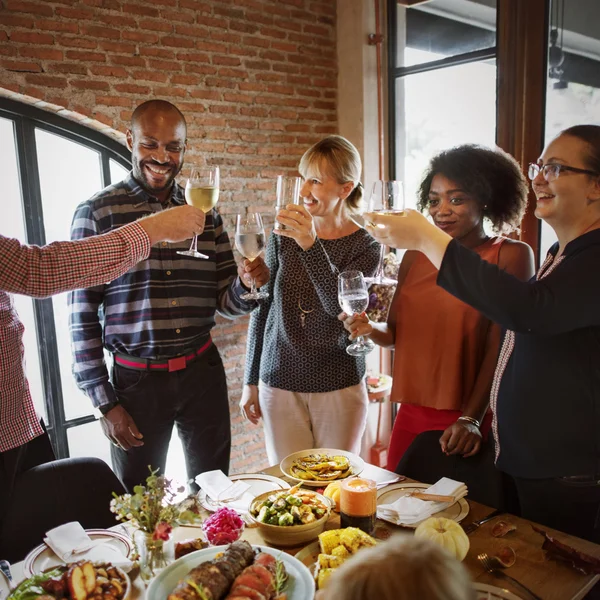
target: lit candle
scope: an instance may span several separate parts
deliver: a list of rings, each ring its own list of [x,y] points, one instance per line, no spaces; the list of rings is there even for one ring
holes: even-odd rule
[[[377,495],[376,482],[371,480],[359,478],[350,478],[342,482],[340,493],[340,505],[341,527],[357,527],[369,534],[373,532],[375,525],[377,505]]]

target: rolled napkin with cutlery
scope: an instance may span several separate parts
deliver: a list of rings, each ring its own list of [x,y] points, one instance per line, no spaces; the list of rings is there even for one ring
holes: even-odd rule
[[[391,521],[398,525],[413,525],[447,508],[468,494],[466,484],[447,478],[442,478],[435,484],[428,488],[411,493],[401,497],[391,504],[378,505],[377,516],[386,520]]]
[[[81,560],[88,560],[92,562],[108,562],[126,572],[131,570],[133,563],[116,548],[102,540],[92,540],[78,522],[69,522],[47,532],[43,542],[65,563],[75,562]]]
[[[232,509],[244,512],[248,511],[250,503],[255,497],[248,492],[250,485],[241,480],[233,481],[226,476],[221,470],[214,470],[199,474],[195,480],[200,487],[214,503],[226,505]]]

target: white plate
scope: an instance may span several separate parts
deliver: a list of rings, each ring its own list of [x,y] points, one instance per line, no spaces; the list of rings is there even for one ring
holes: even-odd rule
[[[154,579],[150,583],[144,600],[165,600],[178,583],[195,567],[204,562],[213,559],[219,553],[224,551],[228,546],[219,546],[203,549],[182,557],[167,567]],[[262,545],[252,545],[254,549],[269,553],[283,562],[289,577],[285,590],[287,600],[312,600],[315,593],[315,584],[312,576],[307,567],[294,557],[282,551]]]
[[[304,450],[290,454],[281,461],[280,468],[283,474],[294,481],[309,487],[324,487],[333,480],[327,480],[315,481],[299,479],[290,473],[290,469],[294,461],[303,457],[314,454],[325,454],[330,456],[339,455],[347,457],[350,461],[350,468],[351,472],[349,476],[353,476],[357,475],[363,471],[365,464],[361,458],[353,453],[337,449],[325,448],[312,449]]]
[[[477,593],[477,600],[522,600],[522,599],[506,589],[499,588],[491,585],[480,583],[474,583],[473,586]]]
[[[44,542],[28,554],[25,559],[23,569],[26,578],[52,567],[65,564]],[[130,539],[124,535],[111,530],[95,529],[88,529],[86,532],[92,540],[102,540],[102,542],[110,546],[128,559],[132,550],[132,545]],[[75,562],[76,558],[72,560]]]
[[[5,576],[1,573],[0,574],[0,598],[4,599],[8,596],[10,589],[8,582]]]
[[[210,512],[214,512],[221,507],[226,506],[242,512],[248,512],[250,504],[255,497],[266,492],[290,489],[290,485],[282,479],[266,474],[238,474],[228,476],[233,481],[242,480],[251,486],[240,499],[229,502],[222,502],[214,501],[201,489],[198,493],[198,498],[202,506]]]
[[[377,500],[377,505],[393,503],[401,497],[413,491],[422,490],[432,487],[428,484],[418,483],[396,483],[388,486],[378,491]],[[463,498],[462,498],[446,509],[433,514],[432,516],[448,518],[460,523],[469,513],[469,503]],[[414,524],[401,526],[415,529],[421,521]],[[390,520],[380,517],[377,517],[393,524],[397,524]]]
[[[387,391],[391,389],[393,381],[391,376],[384,374],[379,374],[378,377],[383,381],[380,381],[378,386],[371,386],[367,384],[367,389],[369,394],[375,394]]]

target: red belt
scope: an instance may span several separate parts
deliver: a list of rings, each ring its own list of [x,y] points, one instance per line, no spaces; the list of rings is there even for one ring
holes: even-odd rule
[[[209,339],[202,347],[188,354],[169,359],[147,359],[131,356],[126,354],[118,353],[114,353],[114,359],[116,363],[125,368],[136,370],[164,370],[170,372],[181,370],[186,368],[188,363],[192,361],[209,349],[212,344],[212,339]]]

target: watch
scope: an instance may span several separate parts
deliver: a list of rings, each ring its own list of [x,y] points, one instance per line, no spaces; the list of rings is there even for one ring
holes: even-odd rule
[[[111,402],[99,406],[98,409],[102,415],[102,416],[106,416],[105,415],[119,404],[118,402]]]

